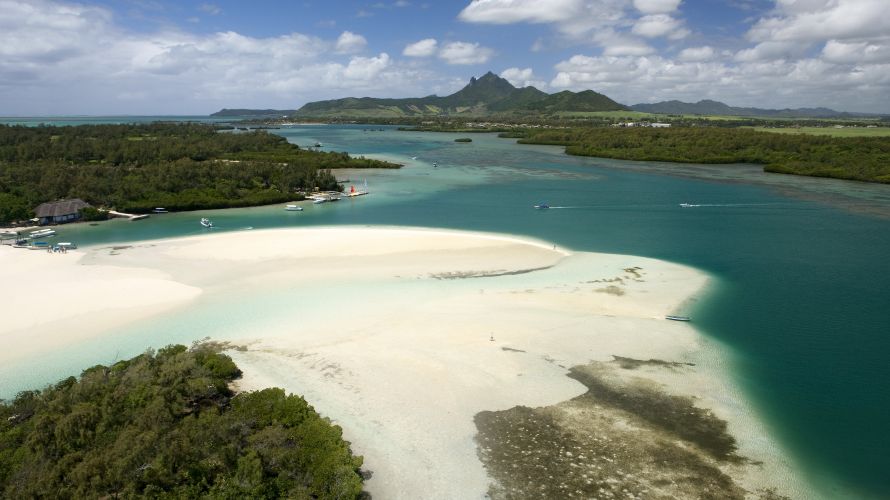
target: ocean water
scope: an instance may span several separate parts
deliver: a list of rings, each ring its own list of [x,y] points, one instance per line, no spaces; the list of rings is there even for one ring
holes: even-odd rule
[[[890,432],[886,432],[890,409],[890,311],[890,217],[890,186],[805,178],[806,189],[797,189],[789,176],[767,180],[752,166],[726,166],[723,174],[711,167],[673,166],[565,156],[559,147],[520,146],[490,134],[473,135],[470,145],[452,142],[459,134],[399,132],[388,126],[300,126],[273,131],[304,147],[319,142],[327,149],[396,160],[407,165],[399,171],[340,171],[347,185],[369,183],[370,196],[321,205],[307,205],[304,212],[285,212],[281,206],[157,215],[141,222],[113,221],[92,226],[84,224],[61,227],[57,239],[97,245],[203,233],[199,217],[210,217],[220,231],[300,226],[351,224],[425,226],[510,233],[544,239],[571,249],[641,255],[687,264],[708,272],[716,279],[707,296],[689,308],[696,328],[725,347],[732,372],[773,432],[805,467],[807,479],[827,498],[851,495],[879,498],[890,493]],[[158,334],[120,332],[102,342],[81,346],[78,360],[108,363],[113,356],[132,356],[147,347],[209,335],[240,319],[211,315],[207,309],[185,328],[172,322],[155,324]],[[20,384],[42,385],[63,374],[67,353],[49,353],[40,362],[55,369],[35,372]],[[555,208],[544,211],[531,208],[542,201]],[[4,367],[0,372],[2,378],[17,367]],[[699,205],[686,209],[680,203]]]

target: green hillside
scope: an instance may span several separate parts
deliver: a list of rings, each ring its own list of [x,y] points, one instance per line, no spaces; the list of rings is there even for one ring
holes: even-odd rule
[[[506,80],[489,71],[480,78],[472,78],[464,88],[453,94],[442,97],[434,95],[420,98],[389,99],[383,98],[345,98],[307,103],[295,113],[299,117],[326,118],[394,118],[401,117],[478,116],[558,112],[567,111],[590,112],[624,110],[628,108],[599,93],[589,90],[578,92],[565,91],[550,95],[534,87],[516,88]]]

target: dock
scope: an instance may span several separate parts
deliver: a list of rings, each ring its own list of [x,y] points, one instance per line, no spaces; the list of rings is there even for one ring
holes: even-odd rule
[[[111,210],[106,211],[110,216],[118,218],[126,218],[131,221],[136,221],[145,219],[150,216],[147,214],[130,214],[122,212]]]

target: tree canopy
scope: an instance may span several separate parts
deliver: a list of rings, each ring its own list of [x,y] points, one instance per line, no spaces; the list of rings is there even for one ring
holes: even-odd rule
[[[12,401],[0,405],[0,498],[122,498],[139,497],[168,498],[305,498],[350,499],[362,494],[361,457],[353,456],[338,427],[319,416],[305,400],[276,388],[234,395],[228,384],[241,374],[236,365],[215,346],[204,343],[190,348],[176,344],[107,366],[95,366],[43,390],[22,392]]]
[[[0,126],[0,223],[26,219],[38,204],[63,198],[80,198],[96,206],[112,207],[122,211],[145,212],[161,205],[172,211],[261,205],[299,199],[301,191],[341,189],[330,170],[340,168],[398,168],[395,164],[363,158],[353,158],[345,153],[323,152],[302,149],[282,137],[262,131],[246,132],[218,132],[212,125],[156,123],[133,125],[86,125],[74,127],[47,127]]]

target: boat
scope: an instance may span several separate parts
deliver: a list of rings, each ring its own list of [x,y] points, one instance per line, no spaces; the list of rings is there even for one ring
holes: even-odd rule
[[[208,228],[212,228],[214,227],[212,221],[211,221],[207,218],[201,218],[200,223],[203,227]]]
[[[43,230],[32,231],[29,235],[29,239],[35,239],[52,236],[56,234],[56,231],[52,229],[41,229]]]
[[[438,164],[437,162],[434,162],[432,166],[435,168],[439,165]]]
[[[680,203],[679,206],[683,208],[689,208],[702,206],[698,204],[682,203]]]
[[[536,209],[548,209],[551,207],[547,204],[545,203],[541,203],[533,206]]]
[[[303,208],[299,206],[291,204],[289,204],[285,206],[285,210],[288,211],[303,211]]]
[[[312,199],[313,204],[319,204],[324,203],[328,201],[327,198],[320,196],[316,196],[318,197],[313,197]]]
[[[364,195],[368,194],[367,182],[365,179],[364,185],[364,189],[362,190],[356,190],[354,185],[350,187],[350,191],[345,195],[348,197],[355,197]]]
[[[71,242],[60,242],[55,245],[55,246],[61,249],[69,249],[67,250],[77,249],[77,245],[75,243]]]
[[[412,158],[411,156],[411,160],[417,160],[418,157],[417,156],[413,156]]]
[[[687,316],[667,315],[666,314],[665,319],[669,320],[678,321],[688,322],[691,321],[691,318]]]
[[[158,207],[153,209],[153,213],[157,214],[164,213],[168,213],[168,212],[165,208],[161,207]]]

